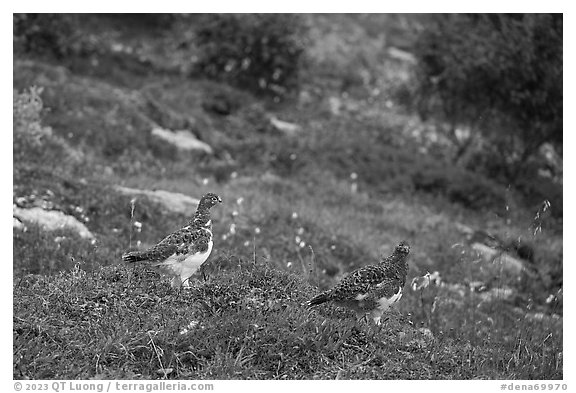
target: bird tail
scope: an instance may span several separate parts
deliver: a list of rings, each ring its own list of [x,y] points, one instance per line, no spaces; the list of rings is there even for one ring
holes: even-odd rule
[[[330,300],[329,296],[329,292],[323,292],[309,300],[307,304],[309,308],[310,307],[315,306],[326,302]]]
[[[138,251],[135,251],[124,254],[122,257],[123,262],[129,263],[133,263],[139,261],[147,260],[146,253],[143,253]]]

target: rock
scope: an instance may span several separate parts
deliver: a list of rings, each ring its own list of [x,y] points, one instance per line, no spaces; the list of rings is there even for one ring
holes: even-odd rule
[[[271,117],[270,119],[270,123],[278,130],[286,134],[286,135],[293,136],[301,130],[300,126],[296,124],[287,122],[280,120],[275,117]]]
[[[211,146],[206,143],[199,140],[188,130],[182,130],[172,131],[157,127],[152,130],[152,135],[153,135],[177,147],[178,149],[188,151],[197,150],[206,152],[208,154],[213,154],[213,150]]]
[[[523,262],[519,259],[516,258],[505,252],[500,251],[480,243],[473,243],[471,247],[487,262],[491,263],[496,262],[500,263],[503,267],[507,269],[516,273],[527,272]]]
[[[341,114],[342,102],[340,98],[333,96],[329,98],[329,104],[330,110],[333,115],[337,116]]]
[[[114,175],[114,171],[112,167],[108,166],[105,166],[103,170],[104,174],[108,176],[112,176]]]
[[[458,222],[457,222],[454,224],[457,230],[466,235],[468,236],[466,237],[471,237],[474,232],[474,230],[470,227]]]
[[[120,186],[116,186],[115,189],[120,192],[127,195],[144,195],[153,201],[162,205],[167,209],[176,213],[189,214],[194,211],[197,207],[199,200],[188,196],[184,194],[162,190],[146,190],[124,187]]]
[[[313,100],[313,98],[309,91],[303,90],[301,91],[300,92],[298,98],[298,104],[301,106],[306,106],[312,104]]]
[[[416,64],[417,62],[416,57],[411,53],[400,49],[395,47],[389,47],[387,52],[389,56],[400,61],[405,62],[411,64]]]
[[[20,231],[25,231],[26,229],[25,225],[16,217],[13,217],[13,229],[22,230]]]
[[[32,222],[42,227],[47,230],[55,230],[64,228],[68,228],[76,231],[81,237],[89,239],[94,239],[94,236],[85,225],[72,216],[67,215],[60,211],[52,210],[45,210],[39,207],[35,207],[27,209],[17,207],[13,207],[13,216],[22,221]]]

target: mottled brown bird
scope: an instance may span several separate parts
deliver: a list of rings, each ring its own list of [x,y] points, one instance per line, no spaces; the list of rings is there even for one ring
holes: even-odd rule
[[[357,318],[360,319],[368,315],[372,318],[376,325],[380,325],[380,320],[383,314],[393,304],[401,298],[406,279],[408,267],[407,260],[410,250],[409,244],[402,242],[395,247],[393,254],[376,264],[362,267],[354,271],[345,277],[331,289],[321,293],[310,300],[307,306],[313,306],[332,301],[335,304],[355,311]]]
[[[156,267],[162,272],[172,276],[172,287],[189,286],[189,277],[193,275],[206,260],[212,251],[213,245],[212,222],[210,215],[210,209],[217,204],[223,202],[218,195],[209,192],[200,199],[196,212],[193,217],[185,226],[166,237],[154,246],[144,251],[134,251],[126,253],[122,257],[123,261],[130,263],[140,261],[150,262],[152,266]]]

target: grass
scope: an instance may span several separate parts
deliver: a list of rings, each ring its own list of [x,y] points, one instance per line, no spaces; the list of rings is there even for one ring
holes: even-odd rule
[[[278,105],[264,102],[247,93],[214,82],[180,76],[174,72],[140,73],[104,52],[95,70],[83,57],[56,63],[43,58],[16,59],[13,84],[19,92],[32,85],[43,86],[44,111],[34,121],[53,130],[40,146],[23,141],[14,154],[14,202],[24,204],[39,200],[84,222],[97,239],[94,244],[65,229],[49,232],[30,223],[13,233],[14,378],[49,379],[103,378],[286,379],[562,379],[562,224],[543,212],[535,222],[536,207],[524,204],[517,190],[507,190],[492,180],[446,164],[441,155],[419,153],[421,145],[408,135],[411,126],[426,127],[410,113],[385,106],[381,100],[366,100],[361,89],[344,99],[361,109],[336,116],[329,112],[323,97],[340,94],[329,85],[329,73],[305,83],[303,90],[320,91],[307,106],[294,101]],[[171,289],[166,279],[140,265],[120,264],[121,253],[140,242],[142,247],[153,244],[188,220],[188,215],[175,213],[140,196],[131,215],[131,197],[116,192],[115,185],[174,191],[197,197],[210,190],[222,196],[224,203],[213,210],[215,247],[203,270],[188,291]],[[302,303],[355,268],[373,262],[404,238],[412,245],[408,280],[438,270],[443,283],[413,292],[407,285],[401,301],[382,329],[355,323],[352,314],[328,305],[309,311]],[[489,231],[502,239],[508,248],[520,239],[532,249],[531,275],[510,270],[500,261],[480,261],[460,227]],[[149,135],[154,125],[172,129],[189,128],[214,148],[215,155],[180,152]],[[219,94],[232,98],[234,110],[227,117],[211,112],[204,103]],[[294,138],[270,127],[268,115],[299,124],[302,129]]]
[[[439,379],[494,378],[545,379],[561,377],[561,359],[555,351],[562,339],[548,330],[561,330],[561,320],[529,321],[514,312],[489,321],[489,306],[482,306],[474,295],[468,294],[458,302],[437,307],[435,313],[450,324],[430,338],[423,331],[392,315],[382,330],[364,324],[354,325],[352,316],[331,306],[310,311],[302,304],[316,291],[299,276],[244,259],[228,259],[233,266],[227,271],[196,282],[190,290],[172,290],[166,281],[141,269],[115,265],[88,274],[80,268],[53,276],[25,276],[14,284],[14,294],[20,299],[15,305],[14,376],[46,379],[133,378],[162,378],[162,368],[171,370],[167,378],[219,379],[238,378],[258,379],[411,378]],[[401,309],[409,307],[418,297],[410,294]],[[509,337],[507,332],[519,323],[521,328]],[[471,309],[476,322],[470,325]]]

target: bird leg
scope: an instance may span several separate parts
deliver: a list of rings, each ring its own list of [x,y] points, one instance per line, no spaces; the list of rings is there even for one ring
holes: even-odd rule
[[[356,312],[356,323],[360,323],[363,320],[365,320],[367,324],[368,322],[368,317],[366,313],[358,312]]]
[[[189,277],[184,280],[183,281],[181,287],[187,289],[189,289],[191,287],[189,279],[191,278]]]
[[[380,327],[382,326],[382,322],[381,320],[383,313],[383,311],[379,310],[375,310],[371,312],[371,316],[375,324],[375,325]],[[387,321],[387,319],[384,320]]]

